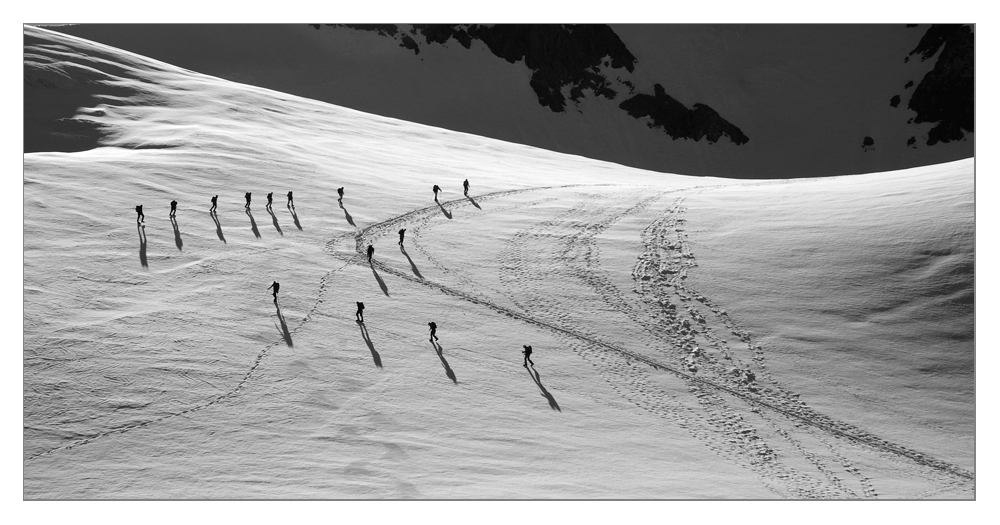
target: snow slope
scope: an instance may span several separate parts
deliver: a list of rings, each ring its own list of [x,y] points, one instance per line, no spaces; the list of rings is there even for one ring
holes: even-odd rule
[[[467,50],[453,39],[443,45],[427,43],[424,34],[413,35],[420,53],[400,46],[399,38],[385,38],[374,32],[324,25],[318,30],[306,24],[94,24],[56,26],[53,30],[103,43],[225,79],[265,87],[363,111],[657,171],[742,178],[810,177],[884,171],[956,160],[974,154],[974,133],[961,141],[925,146],[932,123],[909,124],[918,114],[906,108],[911,96],[937,61],[905,60],[928,29],[895,24],[820,24],[614,24],[610,26],[638,61],[632,74],[622,69],[603,70],[619,96],[610,101],[585,90],[582,98],[558,114],[543,106],[529,84],[532,74],[523,59],[512,64],[492,54],[484,43],[475,39]],[[647,118],[633,119],[618,107],[631,96],[619,80],[634,83],[636,94],[653,95],[656,83],[685,108],[704,103],[744,133],[750,141],[738,146],[726,137],[717,142],[672,139]],[[864,137],[874,138],[874,148],[862,148]],[[397,24],[400,33],[410,36],[408,24]],[[899,107],[890,106],[892,96],[902,96]],[[732,16],[733,5],[719,10]],[[913,148],[906,143],[911,136],[918,142]]]
[[[100,147],[75,153],[36,153],[24,155],[24,498],[831,498],[974,498],[972,160],[897,172],[775,184],[664,175],[372,115],[195,73],[71,36],[25,27],[25,72],[44,96],[94,98],[77,114]],[[534,368],[521,367],[520,349],[532,344]],[[265,289],[274,279],[283,285],[276,304]],[[144,204],[145,227],[132,224],[136,204]],[[365,301],[365,324],[355,323],[355,301]],[[438,323],[439,343],[428,342],[429,321]],[[208,214],[209,197],[219,194],[219,214]],[[376,248],[372,266],[362,256],[369,242]],[[263,209],[265,193],[275,192],[274,210]],[[243,192],[254,192],[250,214],[244,211]],[[176,222],[167,217],[171,199],[179,202]],[[429,188],[436,183],[445,190],[436,204]],[[733,372],[747,368],[757,377],[748,382]],[[466,177],[473,187],[468,199],[459,192]],[[397,245],[399,228],[406,228],[405,251]]]

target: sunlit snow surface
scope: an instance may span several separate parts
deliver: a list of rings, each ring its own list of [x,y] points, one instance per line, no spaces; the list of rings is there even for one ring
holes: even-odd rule
[[[887,173],[767,183],[686,177],[648,172],[375,116],[202,75],[42,29],[25,27],[26,74],[51,75],[56,89],[113,93],[77,115],[104,126],[99,148],[77,153],[37,153],[24,155],[24,498],[905,498],[974,498],[973,328],[974,226],[973,161]],[[521,345],[533,345],[534,368],[522,367]],[[355,322],[355,301],[365,302],[365,325]],[[274,280],[282,284],[276,305],[266,289]],[[430,321],[438,324],[438,344],[427,340]],[[135,224],[135,205],[144,205],[145,226]],[[210,196],[218,194],[218,215],[208,214]],[[168,217],[170,200],[179,201],[176,221]],[[372,266],[363,255],[369,243],[376,248]],[[244,192],[254,193],[250,213],[244,209]],[[273,210],[264,209],[266,193],[274,192]]]

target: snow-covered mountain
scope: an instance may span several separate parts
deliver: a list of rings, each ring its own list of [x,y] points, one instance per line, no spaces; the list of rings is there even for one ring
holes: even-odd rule
[[[974,32],[968,25],[811,24],[701,25],[680,24],[500,25],[325,24],[275,25],[97,25],[55,26],[60,31],[118,47],[195,71],[381,115],[661,172],[741,178],[787,178],[853,174],[900,169],[968,158],[974,154]]]
[[[93,146],[79,151],[24,154],[23,498],[251,498],[970,499],[975,497],[974,330],[974,172],[972,159],[884,173],[816,179],[748,181],[663,174],[389,118],[206,75],[50,30],[25,26],[26,135]],[[37,113],[57,104],[74,118],[56,122]],[[522,346],[532,345],[534,366],[523,367]],[[357,301],[365,303],[364,324],[355,321]],[[439,341],[429,341],[428,322],[436,322]],[[274,280],[282,286],[275,302],[267,288]],[[143,205],[145,223],[136,223],[135,205]]]

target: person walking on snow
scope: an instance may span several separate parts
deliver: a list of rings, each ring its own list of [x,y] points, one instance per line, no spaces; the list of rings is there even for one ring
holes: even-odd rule
[[[250,208],[251,198],[251,192],[246,192],[245,195],[246,203],[245,208],[249,209]]]
[[[177,202],[176,200],[172,200],[170,204],[170,212],[169,216],[173,218],[176,214]]]
[[[294,192],[290,191],[287,194],[287,205],[285,206],[289,206],[294,207],[293,197],[293,193]]]
[[[344,194],[344,187],[341,187],[337,189],[339,197],[338,198],[338,202],[342,201]]]
[[[210,212],[214,212],[216,209],[217,205],[217,201],[218,195],[216,195],[211,198],[212,207],[211,205]]]
[[[434,185],[433,187],[434,197],[435,202],[439,201],[438,200],[438,195],[437,195],[441,190],[438,185]]]
[[[438,340],[438,338],[436,335],[436,331],[437,327],[435,322],[429,322],[428,325],[430,328],[430,339],[431,341]]]
[[[137,223],[141,222],[140,221],[144,222],[144,216],[142,208],[142,205],[136,205],[135,209],[137,213]]]
[[[362,323],[364,322],[363,315],[363,311],[365,307],[363,302],[357,302],[357,304],[356,320]]]
[[[465,179],[463,183],[464,193],[465,196],[468,196],[469,186],[469,184],[468,179]]]
[[[398,243],[401,247],[403,244],[404,236],[406,229],[404,228],[399,230],[399,243]]]
[[[532,368],[534,365],[533,361],[529,358],[532,352],[532,347],[529,345],[523,345],[524,350],[522,352],[524,355],[524,367],[528,368],[528,364],[530,361]]]
[[[266,197],[267,199],[267,203],[265,207],[268,209],[270,209],[272,205],[272,198],[273,192],[269,192]]]
[[[372,259],[372,257],[374,253],[374,247],[370,244],[369,244],[367,249],[367,253],[368,261],[371,265]]]
[[[268,287],[268,291],[269,290],[273,289],[273,293],[274,301],[276,302],[277,293],[278,293],[280,286],[280,285],[277,281],[273,281],[272,285]]]

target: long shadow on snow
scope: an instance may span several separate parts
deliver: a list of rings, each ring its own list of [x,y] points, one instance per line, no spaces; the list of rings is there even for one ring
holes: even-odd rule
[[[470,196],[466,195],[466,198],[477,208],[481,210],[482,209],[478,203]]]
[[[540,390],[541,395],[547,399],[551,408],[561,412],[561,409],[552,395],[545,389],[540,380],[540,376],[538,373],[533,367],[529,368],[526,367],[529,372],[529,374]]]
[[[257,239],[261,237],[255,221],[248,207],[246,211],[247,216],[250,218],[252,231]]]
[[[356,226],[352,218],[352,217],[346,209],[341,203],[340,205],[341,209],[343,209],[345,214],[345,217],[348,223],[352,226]]]
[[[377,272],[373,265],[371,268],[374,275],[380,287],[384,294],[388,297],[390,296],[387,286],[381,277]]]
[[[271,208],[266,208],[268,212],[272,218],[273,224],[279,234],[283,236],[283,233],[280,227],[277,219]]]
[[[303,229],[300,223],[297,215],[295,209],[294,205],[288,204],[287,207],[291,214],[295,225],[300,231]]]
[[[379,354],[376,350],[371,340],[366,327],[362,321],[356,321],[360,328],[362,336],[372,355],[374,363],[378,368],[382,369],[382,364],[381,359]]]
[[[411,267],[411,269],[416,276],[421,279],[425,279],[420,273],[418,269],[406,251],[404,247],[400,246],[400,250],[407,258]]]
[[[452,219],[453,217],[451,213],[448,210],[444,208],[442,204],[438,202],[439,203],[437,203],[442,212],[448,219]]]
[[[281,312],[280,307],[277,302],[276,297],[274,303],[276,307],[277,316],[279,320],[280,324],[280,330],[285,341],[288,347],[293,347],[293,344],[289,330]]]
[[[147,253],[147,243],[146,236],[144,230],[144,225],[140,224],[137,224],[137,229],[139,237],[140,242],[139,253],[140,261],[143,268],[148,268]]]
[[[173,228],[175,239],[175,243],[179,251],[182,251],[183,242],[179,231],[179,227],[175,217],[169,217]]]
[[[215,223],[218,237],[226,244],[226,240],[224,236],[222,231],[221,224],[217,216],[216,212],[210,211],[209,213],[213,219]]]
[[[433,341],[431,341],[432,346],[434,346],[438,356],[441,361],[446,373],[447,377],[453,381],[453,383],[457,384],[457,379],[455,374],[449,365],[449,364],[443,356],[443,349],[440,344]]]

